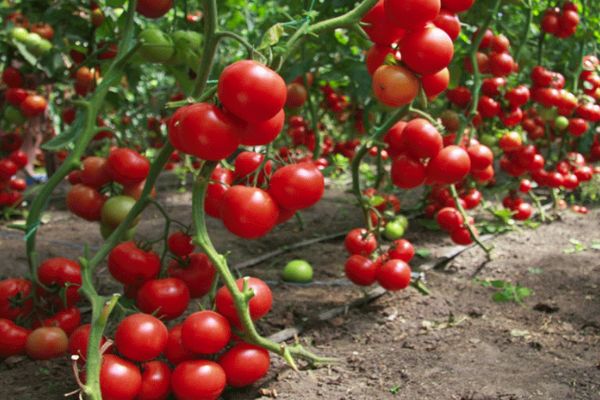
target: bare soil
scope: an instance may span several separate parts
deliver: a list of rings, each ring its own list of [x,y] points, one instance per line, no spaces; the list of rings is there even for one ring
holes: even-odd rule
[[[338,363],[316,369],[306,367],[299,373],[292,371],[279,359],[274,357],[269,375],[253,387],[224,393],[224,399],[324,399],[523,400],[527,399],[556,400],[600,399],[600,252],[589,247],[594,239],[600,240],[600,210],[594,210],[586,217],[564,211],[559,220],[534,230],[526,229],[509,233],[494,239],[494,258],[487,263],[482,251],[471,247],[440,269],[427,272],[427,285],[432,294],[425,296],[411,288],[398,293],[387,293],[364,306],[308,327],[298,339],[317,353],[338,358]],[[319,312],[343,305],[362,296],[363,291],[343,280],[343,266],[346,256],[341,238],[322,242],[275,257],[239,273],[265,278],[272,286],[275,298],[275,308],[258,327],[267,335],[309,320]],[[265,239],[250,242],[236,239],[222,228],[219,221],[211,221],[210,230],[220,251],[231,251],[230,262],[234,266],[272,250],[307,239],[344,231],[360,225],[360,216],[347,195],[333,190],[319,205],[303,214],[305,231],[294,220],[279,227]],[[59,399],[76,388],[67,360],[35,362],[19,357],[0,362],[0,399],[47,400]],[[39,231],[39,258],[56,256],[79,257],[86,242],[92,250],[102,244],[97,225],[76,219],[58,206],[49,213],[49,220]],[[3,228],[0,232],[0,277],[26,274],[23,239],[20,233]],[[521,303],[497,303],[490,298],[496,291],[474,279],[501,279],[533,289],[533,294]],[[315,283],[308,285],[291,285],[280,282],[279,273],[285,262],[295,258],[304,258],[315,266]],[[431,250],[428,262],[443,254],[452,245],[444,233],[427,231],[413,223],[407,237],[420,247]],[[175,219],[190,223],[190,194],[171,193],[161,200]],[[138,230],[140,238],[155,239],[161,234],[162,219],[155,210],[148,210]],[[102,293],[116,293],[119,289],[103,267],[97,275]],[[571,245],[568,239],[577,239],[588,246],[584,251],[564,253]]]

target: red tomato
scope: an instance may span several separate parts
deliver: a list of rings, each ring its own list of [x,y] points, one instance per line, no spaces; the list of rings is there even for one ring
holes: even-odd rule
[[[254,182],[254,175],[263,162],[264,156],[260,153],[249,151],[240,152],[234,161],[234,178],[239,181],[245,178],[247,179],[245,181],[251,184]],[[264,165],[262,171],[260,171],[257,177],[257,182],[259,185],[263,183],[265,179],[265,175],[270,177],[272,170],[272,163],[269,159]]]
[[[67,351],[69,341],[67,335],[61,328],[55,327],[41,327],[35,329],[28,335],[25,347],[26,352],[29,357],[35,360],[46,360],[59,357]]]
[[[501,53],[506,52],[509,50],[510,46],[510,42],[508,38],[502,34],[499,34],[494,36],[491,41],[491,48],[493,52]]]
[[[3,70],[2,75],[2,80],[6,85],[7,87],[12,88],[20,88],[23,84],[23,77],[20,71],[13,67],[8,67]]]
[[[475,144],[468,147],[467,151],[471,162],[471,170],[484,170],[488,168],[492,163],[494,158],[493,153],[490,148],[484,145],[479,144]]]
[[[379,284],[387,290],[394,291],[400,290],[406,288],[410,284],[411,276],[411,270],[408,264],[401,260],[393,259],[386,262],[378,269],[376,277]]]
[[[80,296],[78,291],[82,281],[81,276],[81,270],[78,263],[69,259],[61,257],[46,259],[39,267],[37,272],[39,281],[43,284],[49,287],[57,286],[59,288],[65,288],[66,296],[65,295],[66,307],[70,307],[76,304],[79,300]]]
[[[136,7],[136,11],[142,15],[148,18],[154,19],[159,18],[166,14],[173,6],[173,0],[138,0]]]
[[[25,348],[29,332],[30,331],[17,325],[13,322],[4,318],[0,318],[0,358],[6,358],[12,356],[23,354],[25,353]]]
[[[410,103],[416,98],[419,88],[419,81],[413,73],[406,68],[399,66],[382,65],[374,72],[372,83],[372,88],[375,96],[381,103],[390,107],[399,107]]]
[[[46,110],[47,106],[47,102],[45,98],[41,96],[34,94],[30,94],[23,101],[20,105],[20,109],[23,115],[29,118],[32,118],[41,114]]]
[[[6,181],[16,174],[18,170],[18,166],[11,160],[7,158],[5,158],[0,160],[0,181]]]
[[[403,155],[396,158],[392,163],[391,178],[394,185],[403,189],[409,189],[417,187],[424,183],[426,176],[426,169],[419,161]]]
[[[475,0],[441,0],[441,4],[443,8],[451,11],[457,13],[463,12],[468,10],[474,4]]]
[[[421,80],[422,86],[425,93],[429,98],[433,98],[437,96],[447,89],[449,84],[450,78],[449,69],[445,68],[434,74],[421,76]]]
[[[144,282],[157,276],[160,270],[160,259],[155,252],[142,250],[132,241],[128,241],[120,244],[113,248],[109,255],[108,262],[108,268],[112,276],[118,281],[126,285],[130,285],[139,286]]]
[[[270,183],[269,193],[280,207],[290,210],[295,210],[304,209],[312,206],[320,200],[324,192],[324,178],[320,170],[312,162],[303,162],[298,164],[291,164],[281,168],[276,171],[271,178]]]
[[[285,82],[279,74],[264,65],[252,60],[243,60],[234,63],[225,68],[221,74],[218,85],[218,97],[226,109],[245,121],[254,123],[271,119],[282,109],[286,102],[287,91]]]
[[[141,313],[137,313],[127,317],[120,322],[115,333],[115,343],[119,353],[128,358],[135,361],[149,361],[159,356],[166,347],[168,336],[168,331],[165,325],[158,319],[151,315]]]
[[[126,148],[118,148],[111,151],[107,160],[107,165],[109,173],[113,180],[125,186],[139,183],[147,178],[150,168],[150,163],[146,158],[134,150]]]
[[[369,37],[375,44],[388,46],[393,43],[402,38],[404,34],[404,30],[398,27],[394,24],[392,19],[388,18],[384,9],[384,0],[379,0],[373,8],[362,18],[361,22],[365,24],[363,28]]]
[[[468,245],[474,242],[469,231],[466,227],[462,227],[457,229],[456,229],[451,232],[451,240],[455,243],[461,245]]]
[[[282,109],[273,117],[267,120],[254,123],[246,123],[245,126],[237,131],[239,139],[242,145],[251,146],[265,145],[275,140],[282,130],[285,120],[285,111]]]
[[[248,239],[253,239],[266,235],[276,224],[279,212],[278,206],[268,193],[258,188],[236,185],[228,189],[223,195],[221,199],[220,212],[221,218],[226,228],[231,232],[238,236]]]
[[[238,343],[220,357],[218,361],[225,373],[228,385],[238,388],[250,385],[254,383],[266,375],[270,365],[270,359],[268,351],[260,347],[244,343]]]
[[[459,182],[469,173],[471,166],[470,159],[466,150],[458,146],[452,145],[442,149],[438,155],[435,158],[431,159],[427,167],[427,176],[432,182],[442,184],[450,184]]]
[[[169,138],[174,147],[179,151],[196,156],[205,160],[218,161],[231,155],[237,148],[240,142],[236,132],[241,131],[241,125],[229,115],[225,113],[216,106],[208,103],[196,103],[179,110],[172,118],[169,128]]]
[[[26,166],[28,162],[28,157],[26,153],[20,150],[16,150],[12,152],[11,152],[8,158],[16,164],[18,168],[22,168]]]
[[[501,88],[506,85],[506,79],[502,77],[494,77],[492,78],[486,78],[483,80],[481,89],[483,94],[490,97],[495,97],[501,94]]]
[[[475,208],[480,204],[482,199],[482,193],[475,189],[471,189],[468,193],[462,196],[461,199],[464,200],[464,208],[468,210]]]
[[[348,233],[346,237],[344,242],[346,250],[351,254],[360,254],[358,255],[368,256],[376,250],[377,246],[377,240],[374,235],[363,228],[355,228]]]
[[[76,184],[68,191],[66,201],[68,209],[74,214],[89,221],[99,221],[101,218],[101,211],[106,199],[106,198],[95,189],[82,184]]]
[[[206,254],[200,253],[193,253],[181,262],[174,260],[170,263],[168,271],[169,276],[180,279],[185,282],[189,289],[191,298],[201,298],[209,292],[216,273],[216,269]]]
[[[176,318],[182,314],[186,310],[190,300],[190,293],[188,288],[184,281],[176,278],[167,278],[165,279],[149,280],[140,288],[137,294],[136,303],[140,310],[146,313],[154,313],[158,310],[157,316],[169,320]]]
[[[201,311],[192,314],[186,318],[182,325],[182,329],[181,336],[184,347],[197,354],[214,354],[220,352],[227,344],[231,338],[231,329],[230,324],[227,319],[220,314],[213,311]]]
[[[345,273],[348,279],[357,285],[364,286],[371,286],[376,280],[377,264],[366,257],[357,254],[353,254],[345,261]]]
[[[108,168],[107,160],[102,157],[91,156],[84,159],[82,165],[83,166],[80,177],[82,183],[90,187],[98,189],[111,181],[111,175]]]
[[[176,231],[171,234],[168,238],[168,247],[171,252],[179,257],[184,257],[188,255],[193,251],[195,246],[192,242],[192,238],[187,234],[181,231]]]
[[[306,89],[303,84],[293,82],[287,85],[287,97],[286,101],[285,106],[289,108],[298,108],[303,106],[306,101],[308,97],[308,93]]]
[[[14,320],[18,317],[25,316],[31,312],[33,305],[33,301],[31,297],[31,293],[32,285],[30,281],[22,278],[13,278],[0,281],[0,318],[5,319]]]
[[[464,219],[460,213],[456,208],[450,207],[445,207],[440,210],[436,216],[436,220],[439,226],[446,231],[451,232],[461,227],[464,223]]]
[[[249,302],[249,309],[250,315],[253,320],[259,319],[268,313],[272,306],[272,294],[268,285],[260,279],[252,277],[238,279],[236,282],[238,289],[242,290],[244,286],[244,280],[247,280],[247,287],[253,291],[254,295]],[[218,312],[228,318],[231,322],[236,323],[239,321],[231,293],[227,287],[223,286],[217,291],[215,300],[216,308]]]
[[[398,259],[403,261],[407,263],[411,261],[414,256],[415,252],[413,245],[409,241],[405,239],[399,239],[392,242],[392,244],[388,250],[387,254],[390,259]]]
[[[217,166],[211,175],[209,184],[207,190],[204,207],[205,212],[209,215],[216,218],[220,218],[220,208],[222,197],[232,184],[234,179],[233,172],[230,170]]]
[[[81,314],[79,308],[75,307],[71,307],[66,309],[61,310],[52,316],[40,322],[38,326],[60,327],[68,336],[72,333],[80,326],[81,322]],[[37,327],[38,324],[34,322],[34,327]]]
[[[437,17],[432,21],[434,25],[446,32],[452,41],[456,40],[460,34],[461,30],[460,21],[456,14],[446,9],[442,9]]]
[[[402,153],[406,151],[405,144],[402,138],[403,133],[406,126],[407,122],[403,121],[399,121],[394,125],[390,129],[385,135],[384,140],[389,145],[389,149],[391,153],[397,155]]]
[[[185,361],[178,365],[173,372],[171,379],[172,389],[175,395],[178,400],[217,400],[225,387],[226,383],[226,377],[225,373],[220,365],[214,362],[206,360],[194,360],[192,361]]]
[[[8,88],[5,93],[5,98],[7,102],[15,107],[20,107],[21,103],[28,97],[28,93],[25,89],[19,88]]]
[[[522,146],[522,141],[521,137],[518,132],[510,131],[505,134],[505,135],[501,137],[498,143],[500,148],[505,152],[510,152],[518,150]]]
[[[490,68],[491,73],[496,76],[506,76],[512,73],[514,69],[514,61],[511,55],[505,52],[503,53],[492,53],[489,58],[489,62]]]
[[[403,39],[400,45],[402,60],[412,71],[424,75],[429,75],[437,73],[449,65],[454,53],[454,47],[452,41],[446,32],[434,26],[425,27],[409,32]]]
[[[139,368],[134,364],[114,355],[108,354],[103,356],[100,372],[100,385],[102,398],[106,400],[132,400],[136,399],[141,390],[142,384],[142,377]]]
[[[464,108],[472,101],[472,97],[471,93],[469,89],[463,86],[460,86],[455,88],[448,91],[447,94],[448,99],[459,107]]]
[[[385,0],[384,5],[386,17],[396,25],[404,29],[412,29],[419,28],[436,18],[441,9],[440,0]]]
[[[86,324],[78,327],[70,336],[68,346],[68,350],[71,355],[78,355],[81,361],[85,361],[87,354],[87,349],[88,349],[91,326],[90,324]],[[107,341],[103,336],[100,343],[100,347],[104,346]]]
[[[495,117],[499,115],[501,111],[501,105],[495,100],[487,96],[481,96],[478,105],[477,109],[483,118],[491,118]]]
[[[394,54],[394,50],[388,45],[380,45],[374,44],[368,51],[366,55],[365,61],[369,75],[373,75],[376,70],[384,63],[389,53],[390,54]]]
[[[166,363],[161,361],[150,361],[141,365],[142,373],[142,380],[140,392],[136,400],[166,400],[171,390],[171,371]]]
[[[409,155],[416,159],[423,158],[433,158],[443,149],[443,142],[442,137],[436,128],[426,120],[421,118],[417,118],[408,122],[402,134],[402,139]]]
[[[530,218],[533,212],[533,208],[532,208],[531,204],[524,202],[517,206],[515,210],[516,212],[513,216],[514,219],[522,221]]]
[[[188,349],[183,346],[182,337],[182,324],[180,324],[175,326],[170,329],[167,344],[165,349],[164,354],[167,359],[171,364],[176,365],[182,362],[194,359],[195,355]]]

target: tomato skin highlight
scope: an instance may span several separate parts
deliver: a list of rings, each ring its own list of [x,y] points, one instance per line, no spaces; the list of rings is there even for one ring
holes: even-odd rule
[[[227,380],[227,384],[236,388],[248,386],[254,383],[266,375],[270,366],[270,359],[268,351],[260,347],[244,343],[238,343],[221,356],[218,361],[225,373]]]
[[[287,88],[285,82],[281,76],[266,66],[255,61],[249,60],[242,60],[229,65],[222,71],[218,84],[218,95],[219,99],[227,110],[245,121],[255,123],[273,118],[285,106],[287,95]]]
[[[172,389],[178,400],[216,400],[220,395],[224,389],[226,384],[226,377],[225,373],[220,365],[214,362],[206,360],[191,360],[180,363],[173,372],[171,379]]]

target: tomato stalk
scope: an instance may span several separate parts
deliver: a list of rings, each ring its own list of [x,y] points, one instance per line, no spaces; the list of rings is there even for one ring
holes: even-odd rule
[[[464,221],[464,225],[467,229],[471,237],[476,244],[485,252],[488,259],[493,248],[493,246],[489,247],[482,243],[479,238],[475,231],[474,227],[469,221],[469,215],[467,214],[460,201],[455,185],[451,183],[450,187],[450,191],[455,203],[456,207],[462,216]]]
[[[376,129],[373,135],[364,142],[354,156],[351,165],[352,187],[352,191],[359,203],[364,215],[365,220],[370,232],[373,228],[369,212],[371,208],[370,204],[366,201],[362,193],[360,182],[360,166],[364,158],[372,146],[374,142],[379,142],[391,127],[406,114],[409,107],[405,106],[396,110],[381,126]]]
[[[250,315],[248,303],[254,294],[247,286],[246,280],[241,291],[238,287],[235,278],[229,267],[225,256],[219,253],[213,245],[207,230],[204,208],[207,187],[210,182],[210,177],[218,162],[205,162],[200,173],[195,182],[192,194],[192,215],[196,231],[195,242],[202,249],[212,262],[220,277],[232,295],[237,313],[243,329],[239,334],[246,342],[262,347],[283,357],[293,368],[297,369],[293,356],[299,357],[313,363],[329,362],[334,360],[320,357],[305,349],[299,344],[288,346],[274,342],[262,336],[258,333]]]
[[[468,115],[462,119],[456,137],[455,143],[460,144],[464,135],[465,130],[467,126],[472,125],[473,118],[477,115],[477,110],[480,97],[482,82],[482,75],[479,69],[477,58],[477,53],[485,35],[485,33],[495,18],[498,13],[502,0],[495,0],[491,13],[479,30],[472,43],[468,53],[471,63],[473,71],[472,100]]]
[[[217,34],[218,23],[217,4],[217,0],[203,0],[204,20],[204,37],[205,41],[202,53],[202,59],[196,71],[196,75],[197,83],[192,93],[193,97],[197,97],[204,91],[212,66],[220,39],[220,38]]]
[[[520,64],[521,55],[523,51],[527,44],[529,38],[529,34],[531,30],[531,25],[533,21],[533,9],[532,0],[527,0],[525,4],[527,11],[525,25],[522,32],[517,49],[514,54],[514,61]]]

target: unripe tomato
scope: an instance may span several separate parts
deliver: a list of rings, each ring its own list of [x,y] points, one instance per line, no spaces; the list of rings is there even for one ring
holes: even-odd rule
[[[116,229],[125,219],[136,203],[135,199],[128,196],[118,195],[120,196],[114,196],[106,200],[101,210],[101,223],[111,229]],[[131,225],[136,225],[139,220],[139,217]]]
[[[419,81],[411,71],[406,68],[398,66],[381,65],[375,72],[373,76],[372,87],[375,97],[383,104],[390,107],[399,107],[410,103],[416,98],[419,88]]]
[[[25,347],[26,352],[29,357],[35,360],[46,360],[59,357],[67,352],[69,340],[65,332],[60,327],[41,327],[34,330],[28,335]]]
[[[306,101],[308,97],[308,93],[304,85],[294,82],[287,85],[287,97],[285,105],[289,108],[298,108],[303,106]]]

